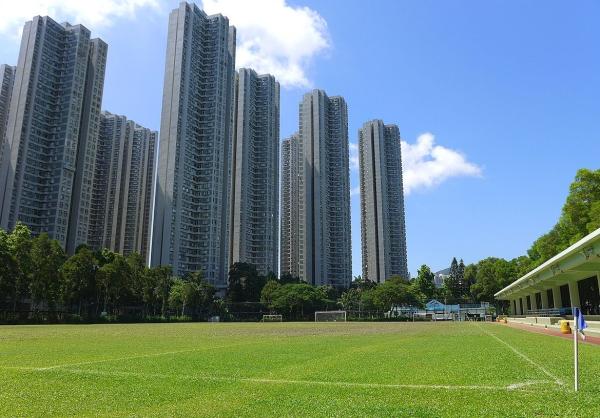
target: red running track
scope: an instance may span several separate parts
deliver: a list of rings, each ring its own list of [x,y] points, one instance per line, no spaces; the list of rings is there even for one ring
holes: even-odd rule
[[[573,340],[573,334],[563,334],[558,330],[551,328],[545,328],[537,326],[522,324],[513,323],[509,323],[505,324],[499,323],[499,324],[511,327],[541,334],[560,337],[568,339]],[[580,339],[580,342],[595,345],[600,345],[600,337],[586,336],[585,340]]]

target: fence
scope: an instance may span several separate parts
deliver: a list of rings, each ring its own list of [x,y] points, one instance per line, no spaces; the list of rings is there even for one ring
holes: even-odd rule
[[[529,310],[525,310],[525,315],[529,316],[548,317],[555,317],[569,315],[571,314],[571,307],[567,308],[551,308],[543,309]]]

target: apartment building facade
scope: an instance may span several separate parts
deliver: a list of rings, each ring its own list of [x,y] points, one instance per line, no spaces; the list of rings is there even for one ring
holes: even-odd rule
[[[182,2],[170,15],[168,34],[159,148],[156,194],[151,257],[151,265],[171,265],[175,274],[181,276],[201,269],[207,281],[219,288],[226,287],[229,256],[230,171],[235,79],[235,28],[229,25],[228,19],[221,15],[208,16],[194,4]]]
[[[361,235],[363,279],[379,283],[397,274],[408,280],[405,219],[400,131],[397,125],[386,125],[380,120],[372,120],[363,124],[358,133],[359,143],[360,186],[361,206]]]
[[[279,125],[280,113],[279,84],[272,75],[258,75],[254,70],[241,68],[238,73],[236,84],[235,113],[232,153],[231,218],[230,225],[230,265],[236,262],[244,262],[254,264],[260,274],[276,273],[278,269],[279,187]]]
[[[18,220],[28,225],[34,234],[45,232],[58,241],[71,254],[79,244],[86,243],[90,220],[93,176],[106,62],[107,44],[99,39],[91,39],[91,32],[82,25],[59,24],[48,17],[37,16],[25,24],[15,76],[6,131],[6,143],[0,171],[0,226],[10,231]]]

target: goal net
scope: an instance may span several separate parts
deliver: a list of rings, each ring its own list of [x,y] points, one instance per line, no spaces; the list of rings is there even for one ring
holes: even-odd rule
[[[273,314],[269,315],[263,315],[261,322],[282,322],[282,315],[278,315]]]
[[[346,311],[315,311],[315,322],[346,322]]]

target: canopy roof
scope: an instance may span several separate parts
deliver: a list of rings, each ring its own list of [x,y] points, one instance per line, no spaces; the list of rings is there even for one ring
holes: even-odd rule
[[[496,299],[505,300],[544,290],[552,287],[562,285],[569,282],[584,279],[594,275],[600,271],[600,228],[599,228],[530,272],[495,294]]]

